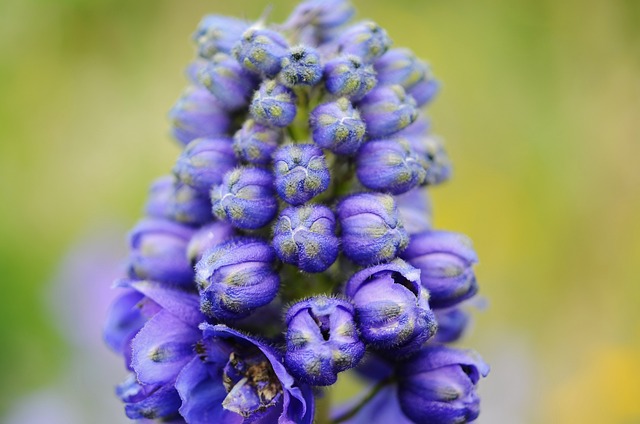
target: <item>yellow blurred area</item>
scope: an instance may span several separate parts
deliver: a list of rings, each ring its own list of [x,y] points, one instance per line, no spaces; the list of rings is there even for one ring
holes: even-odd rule
[[[625,424],[640,423],[640,170],[640,7],[638,0],[354,0],[361,17],[370,17],[386,28],[397,45],[410,47],[429,62],[444,88],[429,111],[435,131],[446,139],[455,170],[452,182],[432,190],[436,227],[467,233],[473,240],[480,259],[478,278],[486,306],[475,312],[475,324],[461,346],[477,349],[492,366],[492,374],[480,384],[484,410],[478,424],[554,423]],[[170,138],[166,114],[186,83],[182,72],[194,53],[189,37],[202,15],[211,12],[256,18],[267,4],[273,4],[273,20],[281,20],[296,2],[287,0],[184,1],[168,0],[10,0],[0,3],[0,275],[0,373],[0,416],[22,395],[58,378],[68,350],[44,306],[46,282],[69,245],[89,228],[114,217],[130,227],[140,215],[149,183],[157,176],[168,173],[180,149]],[[109,397],[117,377],[94,389]]]

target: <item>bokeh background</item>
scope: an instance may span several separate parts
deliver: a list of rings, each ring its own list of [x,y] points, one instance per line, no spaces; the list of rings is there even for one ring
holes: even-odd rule
[[[640,424],[640,74],[640,1],[630,0],[354,0],[362,17],[372,18],[386,28],[398,46],[409,46],[430,62],[445,88],[430,109],[436,131],[445,137],[456,168],[452,182],[433,190],[436,226],[466,233],[473,239],[482,262],[477,269],[482,293],[472,330],[463,345],[477,349],[493,367],[491,376],[482,382],[483,410],[479,424],[555,423]],[[0,419],[29,424],[50,423],[55,410],[70,417],[92,407],[105,423],[126,422],[110,388],[123,375],[116,360],[101,348],[98,317],[109,297],[108,277],[92,278],[102,267],[116,266],[124,247],[124,234],[140,215],[149,181],[169,170],[179,150],[169,136],[166,115],[185,83],[183,69],[194,53],[189,37],[203,13],[215,12],[256,18],[267,3],[272,4],[274,21],[285,17],[294,0],[178,1],[174,0],[7,0],[0,2]],[[40,408],[48,419],[18,418]],[[68,264],[79,262],[86,265],[79,272]],[[99,419],[80,418],[77,422],[99,423]]]

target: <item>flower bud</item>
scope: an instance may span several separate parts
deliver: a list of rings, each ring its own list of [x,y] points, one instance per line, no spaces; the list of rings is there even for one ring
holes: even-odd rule
[[[151,219],[147,218],[139,222],[129,235],[129,242],[131,251],[128,264],[130,278],[147,279],[162,282],[189,285],[193,284],[194,273],[186,254],[187,246],[194,233],[193,229],[180,224],[162,219]]]
[[[325,206],[319,205],[307,205],[300,207],[289,207],[282,211],[274,229],[273,245],[279,258],[284,262],[294,265],[306,272],[315,273],[325,271],[334,263],[338,255],[338,239],[335,235],[335,217],[331,210]]]
[[[214,138],[202,138],[193,140],[188,144],[179,157],[173,170],[174,173],[181,182],[203,193],[207,194],[213,185],[220,184],[225,173],[235,167],[237,162],[233,149],[231,139],[226,137],[218,137]]]
[[[389,263],[363,269],[352,276],[346,284],[345,293],[351,300],[355,307],[356,319],[362,340],[376,349],[387,351],[395,357],[405,356],[416,351],[435,333],[437,326],[433,312],[429,309],[428,294],[420,285],[420,271],[401,260],[397,259]]]
[[[467,327],[469,320],[469,314],[464,310],[455,306],[454,308],[433,310],[434,311],[438,325],[438,329],[432,341],[436,343],[452,343],[458,341],[462,336]]]
[[[245,31],[239,41],[233,48],[232,52],[237,61],[246,69],[252,72],[264,75],[269,78],[275,77],[281,69],[281,60],[287,53],[289,47],[285,38],[277,32],[269,29],[253,27]]]
[[[398,212],[405,229],[409,235],[432,229],[432,209],[430,199],[426,189],[417,188],[401,195],[395,196]]]
[[[419,59],[408,49],[392,49],[377,60],[374,65],[377,73],[377,77],[380,84],[389,85],[397,84],[402,86],[408,94],[414,98],[418,107],[422,106],[429,102],[434,96],[438,89],[438,83],[433,77],[430,69],[428,65]]]
[[[367,132],[370,139],[378,139],[390,136],[407,127],[417,119],[418,115],[415,102],[412,97],[407,95],[404,89],[398,85],[391,86],[378,86],[364,97],[358,106],[362,117],[367,126]]]
[[[431,136],[427,136],[416,137],[407,137],[407,140],[410,144],[413,151],[427,163],[426,177],[424,183],[430,185],[436,185],[445,182],[450,178],[452,171],[452,166],[442,141],[439,137]]]
[[[372,140],[362,146],[357,155],[356,173],[360,182],[366,187],[373,190],[387,192],[393,194],[399,194],[404,193],[424,182],[427,173],[426,169],[427,163],[419,156],[414,153],[406,140],[402,139]]]
[[[354,307],[348,302],[340,299],[318,296],[297,303],[290,308],[285,319],[287,325],[285,363],[293,376],[305,383],[318,386],[326,386],[334,384],[337,380],[338,373],[354,367],[362,358],[365,352],[364,343],[359,339],[354,319]]]
[[[200,71],[199,78],[201,82],[216,98],[225,109],[230,111],[234,111],[247,107],[258,84],[257,77],[244,69],[240,65],[234,58],[222,53],[218,53],[211,60],[205,68]]]
[[[260,124],[252,119],[248,119],[244,123],[242,127],[234,136],[233,147],[237,157],[247,162],[254,164],[265,165],[271,163],[271,156],[283,139],[283,131],[279,128],[274,128]]]
[[[279,277],[272,267],[276,257],[275,252],[271,246],[262,240],[247,238],[237,238],[226,242],[208,251],[196,265],[196,279],[201,295],[201,306],[202,312],[211,317],[223,321],[240,319],[246,317],[257,308],[267,304],[273,300],[279,290]]]
[[[376,59],[384,54],[388,50],[392,43],[385,30],[375,23],[371,21],[365,21],[353,25],[342,33],[336,41],[338,52],[340,54],[351,54],[360,57],[366,63],[371,63]]]
[[[309,122],[314,142],[319,146],[327,149],[337,154],[346,155],[351,155],[357,152],[364,141],[366,129],[358,111],[354,108],[349,100],[343,97],[336,101],[319,105],[311,112]]]
[[[169,114],[172,125],[172,133],[177,140],[186,145],[191,141],[197,138],[208,137],[214,137],[226,134],[231,126],[231,118],[218,101],[204,88],[192,86],[186,89],[182,96],[171,110]]]
[[[313,144],[294,144],[280,147],[273,155],[275,180],[275,187],[278,194],[283,200],[292,205],[301,205],[327,189],[330,181],[330,172],[327,166],[322,150]]]
[[[407,248],[401,256],[412,265],[421,270],[421,282],[423,287],[429,291],[431,305],[435,308],[445,308],[459,303],[475,294],[478,288],[475,275],[472,268],[473,264],[477,263],[477,257],[470,240],[466,236],[451,232],[431,230],[412,236]]]
[[[392,196],[380,193],[360,193],[345,198],[337,205],[337,214],[342,230],[342,246],[344,254],[355,263],[365,266],[391,260],[408,245],[408,236],[399,218],[396,206]]]
[[[322,29],[331,29],[342,25],[351,19],[355,13],[355,9],[349,0],[306,0],[298,5],[288,19],[284,26],[288,28],[303,28],[309,26],[313,26]]]
[[[226,16],[212,15],[207,15],[201,20],[196,31],[193,36],[193,40],[196,42],[199,56],[205,59],[211,59],[217,52],[230,53],[233,47],[240,39],[249,26],[245,21]]]
[[[158,178],[151,186],[148,199],[145,210],[148,215],[155,218],[163,218],[189,225],[202,225],[213,220],[209,197],[186,185],[177,180],[175,176],[171,175]]]
[[[259,89],[255,93],[250,106],[250,112],[253,118],[261,124],[278,127],[285,127],[292,123],[297,113],[296,98],[295,94],[288,88],[283,85],[279,84],[274,80],[267,80],[262,83]]]
[[[221,184],[212,188],[211,193],[211,202],[213,206],[213,212],[219,219],[228,220],[234,227],[242,229],[256,229],[267,225],[276,215],[278,206],[273,187],[273,177],[271,173],[260,168],[241,167],[226,173]]]
[[[399,381],[398,394],[402,411],[414,422],[420,424],[442,424],[471,422],[479,416],[479,399],[476,392],[476,385],[481,377],[488,376],[489,368],[475,352],[455,349],[443,346],[427,346],[411,358],[399,364],[398,373]]]
[[[318,52],[314,48],[303,46],[297,46],[290,49],[287,54],[281,61],[282,69],[279,75],[279,81],[284,85],[288,87],[293,87],[301,85],[314,86],[321,80],[323,71]]]
[[[234,237],[235,233],[233,228],[229,223],[222,221],[217,221],[204,226],[197,230],[191,238],[187,247],[187,257],[191,264],[194,264],[200,260],[205,252]]]
[[[341,55],[327,62],[324,69],[325,81],[325,86],[328,92],[337,96],[344,96],[354,101],[358,101],[364,97],[368,92],[376,86],[377,81],[376,74],[372,65],[364,64],[359,57],[351,55]]]
[[[138,420],[157,419],[166,422],[179,422],[180,416],[178,412],[181,403],[180,398],[176,390],[172,384],[158,385],[145,385],[138,382],[136,378],[135,374],[130,374],[128,378],[116,388],[116,394],[125,404],[125,413],[128,418],[140,422],[145,422]]]

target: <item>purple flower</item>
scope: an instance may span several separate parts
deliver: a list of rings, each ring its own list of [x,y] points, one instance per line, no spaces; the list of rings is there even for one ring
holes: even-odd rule
[[[355,10],[350,1],[346,0],[306,0],[298,5],[289,17],[284,26],[289,28],[294,27],[303,28],[309,26],[313,26],[322,29],[329,29],[343,25],[353,17]]]
[[[129,274],[131,278],[142,279],[149,279],[163,282],[187,285],[193,285],[194,273],[186,253],[188,244],[194,233],[193,229],[180,224],[162,219],[151,219],[147,218],[139,222],[130,234],[129,240],[131,252],[129,259]]]
[[[438,322],[438,330],[432,341],[436,343],[452,343],[458,341],[462,336],[467,327],[469,320],[469,314],[464,310],[458,307],[455,307],[447,309],[440,309],[434,310],[437,322]]]
[[[314,416],[314,400],[312,392],[307,386],[298,384],[281,363],[281,356],[268,345],[253,338],[223,325],[202,324],[203,341],[197,348],[199,356],[192,359],[184,368],[178,377],[176,387],[182,400],[180,412],[190,424],[231,423],[253,422],[259,424],[294,423],[311,424]]]
[[[353,25],[342,33],[336,41],[337,51],[341,54],[350,54],[360,57],[366,63],[371,63],[376,59],[384,54],[388,50],[392,43],[385,30],[375,23],[370,21],[365,21]]]
[[[359,193],[345,198],[337,206],[337,214],[342,230],[342,246],[344,254],[354,262],[360,265],[369,265],[393,259],[408,245],[408,236],[398,216],[396,205],[392,196],[380,193]]]
[[[282,211],[274,227],[273,245],[279,258],[286,263],[292,264],[304,271],[314,273],[325,271],[334,263],[338,255],[338,239],[335,235],[335,217],[330,209],[321,205],[308,205],[300,207],[290,207]]]
[[[320,56],[316,50],[312,48],[304,46],[296,46],[288,51],[288,54],[281,60],[282,69],[279,75],[279,79],[282,84],[288,87],[293,87],[301,85],[312,86],[316,85],[322,79],[323,68],[320,61]]]
[[[337,379],[337,374],[355,366],[363,357],[365,350],[364,343],[359,339],[354,319],[354,308],[350,303],[344,300],[322,296],[319,296],[300,302],[290,308],[285,319],[287,323],[285,364],[294,376],[307,384],[325,386],[334,384]]]
[[[265,305],[272,301],[278,292],[280,283],[278,275],[274,270],[275,251],[270,245],[260,239],[242,238],[236,238],[217,246],[206,252],[202,258],[196,265],[196,279],[201,295],[201,309],[207,315],[222,321],[235,320],[246,317],[257,308]]]
[[[245,21],[229,17],[217,15],[207,15],[201,21],[196,31],[192,37],[197,44],[199,56],[206,59],[211,59],[217,52],[227,53],[231,53],[231,49],[240,39],[249,26]]]
[[[273,177],[270,172],[260,168],[238,168],[225,174],[222,184],[213,187],[211,191],[211,200],[213,207],[213,211],[218,218],[228,220],[234,227],[242,229],[256,229],[267,225],[276,215],[278,206],[273,187]]]
[[[283,139],[283,131],[279,128],[274,128],[258,123],[252,119],[247,119],[242,127],[234,136],[233,147],[237,157],[242,160],[253,164],[264,165],[271,163],[271,156]]]
[[[231,118],[221,105],[205,88],[193,86],[186,89],[182,96],[171,110],[169,116],[171,120],[173,129],[172,130],[174,137],[183,144],[187,144],[191,141],[197,138],[208,137],[214,137],[227,134],[231,126]]]
[[[330,174],[322,150],[313,144],[295,144],[280,147],[273,155],[275,180],[275,187],[278,194],[283,200],[292,205],[301,205],[323,192],[328,188],[330,181]]]
[[[412,265],[421,270],[421,282],[423,287],[430,292],[430,304],[436,308],[445,308],[455,305],[477,293],[477,283],[472,266],[477,262],[477,257],[470,240],[461,234],[443,231],[431,230],[412,236],[407,248],[401,256]]]
[[[285,127],[292,123],[295,118],[297,111],[295,94],[287,87],[278,83],[274,80],[266,80],[255,93],[250,106],[251,116],[259,123],[266,125],[278,127]]]
[[[420,271],[398,259],[392,262],[364,269],[353,275],[345,285],[345,293],[351,300],[355,307],[356,319],[362,340],[376,349],[383,351],[392,358],[404,357],[416,351],[436,332],[437,326],[434,314],[429,308],[427,291],[422,288],[419,281]]]
[[[400,85],[393,85],[391,86],[378,86],[364,97],[358,106],[362,117],[367,126],[367,130],[368,136],[372,139],[378,139],[390,136],[407,127],[417,119],[418,115],[415,101],[411,96],[407,96],[405,91]]]
[[[399,364],[398,373],[399,381],[398,396],[402,410],[410,419],[419,424],[447,424],[457,422],[463,423],[475,420],[479,414],[479,399],[476,393],[475,388],[480,378],[488,375],[489,368],[478,355],[470,351],[464,351],[443,346],[427,346],[411,358]]]
[[[191,141],[186,147],[176,162],[173,172],[181,182],[195,189],[204,194],[208,194],[212,186],[221,183],[224,174],[235,167],[237,162],[232,145],[231,139],[227,137],[219,137],[215,138],[202,138]]]
[[[351,155],[357,152],[364,141],[366,129],[365,125],[360,116],[359,112],[354,108],[349,100],[343,97],[335,101],[318,105],[310,114],[309,123],[312,133],[314,142],[319,146],[341,155]]]
[[[395,196],[399,217],[403,224],[405,229],[410,236],[413,234],[428,230],[432,228],[432,211],[431,202],[426,189],[417,188],[403,194]]]
[[[150,217],[159,218],[163,218],[188,225],[203,225],[213,220],[213,216],[211,212],[211,204],[208,196],[177,180],[175,176],[171,175],[158,178],[152,185],[149,192],[149,197],[146,204],[145,211]]]
[[[225,109],[230,111],[234,111],[247,107],[258,84],[258,80],[255,75],[245,70],[234,58],[222,53],[218,53],[211,59],[206,67],[200,72],[199,77],[201,82],[216,98]]]
[[[452,172],[452,167],[444,146],[442,140],[437,137],[431,136],[425,136],[417,137],[406,137],[413,151],[426,162],[426,171],[425,184],[434,185],[447,181],[450,177]]]
[[[241,38],[233,48],[232,52],[237,61],[247,70],[256,73],[261,74],[269,78],[275,77],[281,69],[281,60],[287,53],[289,47],[285,38],[277,32],[269,29],[253,27],[245,31]]]
[[[360,182],[369,189],[386,192],[393,194],[402,194],[423,183],[427,175],[427,163],[419,156],[414,153],[409,143],[402,139],[390,139],[386,140],[376,140],[366,143],[359,151],[357,157],[357,175]]]
[[[181,403],[180,398],[176,390],[171,384],[165,385],[144,385],[139,383],[132,373],[123,383],[116,388],[116,394],[125,404],[125,412],[128,418],[135,420],[150,419],[148,420],[160,419],[164,422],[178,423],[183,422],[178,412]]]
[[[327,62],[324,69],[325,81],[325,86],[328,92],[334,95],[347,97],[354,101],[359,101],[372,89],[376,86],[377,80],[375,71],[372,65],[366,64],[357,56],[351,55],[343,55],[335,58]]]

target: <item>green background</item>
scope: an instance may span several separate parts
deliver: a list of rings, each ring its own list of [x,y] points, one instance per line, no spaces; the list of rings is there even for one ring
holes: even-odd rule
[[[429,62],[445,87],[429,110],[436,132],[444,136],[456,168],[453,181],[433,190],[436,227],[467,233],[473,240],[482,261],[477,269],[485,305],[477,313],[473,329],[463,345],[478,349],[493,366],[493,375],[481,383],[487,422],[633,423],[640,420],[640,277],[640,4],[636,0],[355,0],[360,17],[372,18],[387,29],[397,46],[408,46]],[[169,137],[166,115],[185,83],[182,70],[194,54],[189,37],[202,14],[213,12],[255,18],[268,3],[273,5],[273,20],[281,20],[296,2],[280,0],[189,1],[183,0],[9,0],[0,3],[0,371],[0,416],[22,395],[59,377],[69,350],[43,306],[47,282],[66,249],[89,229],[113,218],[131,226],[141,212],[149,181],[169,170],[179,150]],[[111,380],[94,390],[111,397]],[[515,406],[517,421],[502,419]]]

